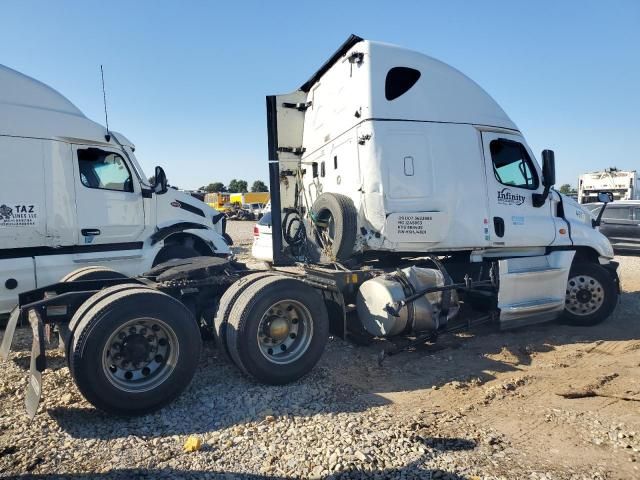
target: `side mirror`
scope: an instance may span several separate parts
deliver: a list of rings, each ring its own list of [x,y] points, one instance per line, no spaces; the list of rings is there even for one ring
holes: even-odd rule
[[[555,168],[555,156],[553,150],[543,150],[542,153],[543,164],[542,166],[543,182],[543,186],[550,188],[554,185],[556,181]]]
[[[613,192],[598,192],[598,201],[604,204],[601,207],[597,217],[595,220],[592,220],[592,225],[595,229],[595,227],[600,226],[603,215],[608,203],[613,202]]]
[[[612,202],[614,200],[612,192],[599,192],[598,195],[598,202],[606,204]]]
[[[153,187],[153,191],[157,194],[163,194],[167,192],[168,184],[166,175],[162,167],[156,165],[155,172],[155,184]]]
[[[544,190],[542,194],[537,193],[533,193],[532,198],[533,206],[538,208],[543,206],[549,194],[550,189],[555,183],[555,161],[554,152],[551,150],[542,150],[542,157],[543,161],[542,170],[542,185],[544,186]]]

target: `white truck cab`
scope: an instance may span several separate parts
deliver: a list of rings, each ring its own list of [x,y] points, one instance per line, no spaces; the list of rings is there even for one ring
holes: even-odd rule
[[[223,215],[197,199],[167,186],[165,173],[156,167],[156,185],[150,185],[135,157],[133,144],[121,134],[109,131],[84,116],[80,110],[58,92],[38,81],[4,66],[0,66],[0,233],[0,313],[6,313],[14,306],[20,292],[56,282],[64,275],[83,266],[102,265],[128,275],[140,274],[161,261],[199,255],[226,255],[230,253]]]
[[[593,224],[591,215],[576,202],[552,189],[556,178],[553,151],[544,150],[542,168],[518,128],[498,104],[479,85],[453,67],[415,51],[351,36],[308,82],[292,93],[267,97],[271,193],[274,213],[274,263],[308,257],[308,243],[300,247],[305,236],[326,253],[325,258],[345,262],[368,257],[437,254],[476,263],[499,261],[501,288],[498,300],[505,318],[538,315],[547,318],[574,304],[576,292],[566,288],[585,263],[601,267],[598,282],[617,283],[612,246]],[[600,296],[583,294],[587,306],[578,313],[588,315],[604,304]],[[302,236],[297,226],[306,223],[306,232]],[[611,280],[602,265],[614,271]]]

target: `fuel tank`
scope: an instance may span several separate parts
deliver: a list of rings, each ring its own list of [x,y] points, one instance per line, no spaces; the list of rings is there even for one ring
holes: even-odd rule
[[[448,314],[444,323],[440,317],[443,296],[442,292],[428,293],[401,309],[398,317],[392,315],[384,309],[388,304],[395,305],[409,296],[424,289],[444,285],[444,278],[440,270],[412,266],[393,273],[385,274],[366,281],[361,285],[357,297],[357,310],[360,321],[367,332],[374,336],[381,337],[389,337],[402,334],[423,333],[437,329],[457,314],[459,310],[458,294],[452,290]]]

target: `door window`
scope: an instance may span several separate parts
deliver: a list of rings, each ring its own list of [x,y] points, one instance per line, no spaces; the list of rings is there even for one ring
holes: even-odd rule
[[[77,151],[81,183],[86,187],[90,188],[116,191],[133,192],[133,184],[131,174],[123,158],[118,154],[94,148],[80,149]]]
[[[508,186],[536,190],[539,185],[537,173],[533,163],[527,151],[522,144],[514,141],[503,139],[491,140],[490,147],[494,174],[497,180],[501,183]]]
[[[630,220],[630,207],[609,207],[605,209],[603,216],[606,220]]]

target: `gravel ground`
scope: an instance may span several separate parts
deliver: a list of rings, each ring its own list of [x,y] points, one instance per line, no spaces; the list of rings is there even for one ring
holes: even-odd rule
[[[52,349],[48,369],[44,375],[44,400],[34,421],[29,423],[22,409],[27,378],[30,332],[20,328],[16,334],[15,352],[0,373],[0,475],[7,478],[283,478],[600,479],[639,478],[640,444],[640,322],[640,257],[620,257],[624,294],[614,315],[602,325],[588,329],[546,325],[501,333],[487,327],[460,335],[444,335],[437,344],[388,358],[380,367],[375,358],[387,341],[360,348],[338,339],[330,339],[325,355],[312,373],[294,384],[272,388],[254,383],[224,361],[212,342],[206,342],[196,379],[178,400],[155,414],[129,419],[106,416],[86,402],[71,382],[62,354]],[[252,223],[230,221],[229,230],[241,259],[249,253]],[[191,434],[203,440],[200,451],[185,453],[182,446]],[[595,397],[566,399],[557,393],[590,389]]]

